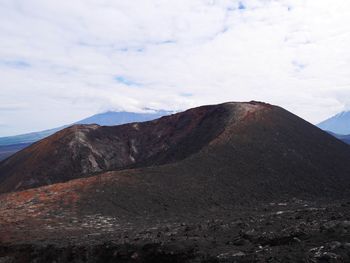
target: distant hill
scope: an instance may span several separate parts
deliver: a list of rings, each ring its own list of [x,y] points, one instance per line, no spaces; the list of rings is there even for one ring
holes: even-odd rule
[[[118,112],[109,111],[104,113],[98,114],[92,116],[76,122],[72,124],[97,124],[103,126],[110,126],[123,124],[128,123],[137,122],[141,122],[156,119],[163,116],[171,114],[172,112],[161,110],[159,111],[155,111],[151,113]],[[37,132],[34,132],[20,135],[4,137],[0,137],[0,161],[20,150],[35,142],[51,135],[67,127],[71,125],[69,125],[65,125],[60,127]]]
[[[348,144],[350,144],[350,135],[343,135],[337,134],[333,132],[329,131],[325,131],[327,132],[336,138]]]
[[[79,121],[73,124],[97,124],[101,126],[111,126],[129,123],[136,122],[140,122],[147,121],[159,118],[160,117],[171,114],[173,112],[161,110],[160,111],[156,111],[153,113],[145,113],[123,112],[119,112],[109,111],[104,113],[98,114],[92,116]]]
[[[347,136],[343,136],[342,139],[343,141],[349,144],[350,144],[350,135],[345,135]]]
[[[330,134],[331,134],[337,138],[348,144],[350,144],[350,135],[341,135],[330,132]]]
[[[16,152],[17,152],[23,149],[31,144],[32,143],[22,143],[18,144],[6,145],[0,146],[0,161],[4,159],[5,159],[10,156]]]
[[[25,134],[17,135],[14,136],[0,137],[0,146],[6,146],[18,144],[29,144],[44,138],[58,131],[67,127],[69,126],[67,125],[58,128],[50,129],[42,131],[37,132],[33,132]]]
[[[318,124],[317,126],[322,129],[326,131],[329,131],[338,134],[342,135],[346,135],[350,134],[350,111],[344,111]]]

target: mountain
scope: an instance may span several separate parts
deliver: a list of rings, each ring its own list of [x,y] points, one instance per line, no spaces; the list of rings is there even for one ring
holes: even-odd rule
[[[344,135],[350,134],[350,111],[344,111],[318,124],[317,126],[322,129],[328,131],[332,132],[337,134]]]
[[[94,115],[74,123],[75,124],[96,124],[108,126],[117,125],[126,123],[147,121],[152,120],[171,113],[172,112],[161,110],[159,111],[155,111],[151,113],[144,113],[122,112],[113,112],[111,111],[99,114]],[[71,125],[66,125],[56,128],[42,131],[19,135],[13,136],[4,137],[0,137],[0,161],[20,150],[35,142],[51,135],[58,131]]]
[[[12,136],[2,137],[0,137],[0,146],[5,146],[19,144],[30,144],[34,142],[42,139],[58,131],[67,127],[68,126],[62,126],[62,127],[36,132]]]
[[[350,144],[350,135],[342,135],[338,134],[328,131],[327,131],[328,133],[340,140],[348,144]]]
[[[170,114],[171,112],[160,110],[153,113],[144,113],[122,112],[113,112],[111,111],[99,114],[94,115],[76,122],[71,125],[78,124],[96,124],[108,126],[124,124],[124,123],[139,122],[151,120],[158,118],[162,116]],[[0,146],[6,145],[10,145],[26,143],[32,143],[51,135],[58,131],[70,126],[70,125],[65,125],[60,127],[37,132],[35,132],[19,135],[4,137],[0,137]]]
[[[324,196],[326,183],[331,188],[343,186],[333,182],[343,182],[350,171],[347,161],[350,156],[350,148],[326,133],[286,111],[280,108],[260,103],[230,103],[200,107],[152,121],[114,126],[84,125],[74,125],[56,133],[34,144],[0,163],[0,192],[16,191],[93,175],[107,171],[145,167],[176,163],[178,168],[180,160],[190,159],[191,163],[184,165],[190,161],[181,162],[187,172],[195,168],[191,173],[192,176],[200,171],[207,177],[210,170],[223,173],[221,180],[229,182],[230,175],[240,179],[241,184],[250,177],[264,185],[270,182],[269,187],[277,193],[282,191],[281,183],[293,182],[295,187],[314,180],[313,191],[321,191]],[[166,171],[168,175],[174,171]],[[260,178],[255,178],[258,173]],[[174,178],[180,178],[177,174]]]
[[[350,209],[348,204],[350,180],[350,147],[309,123],[279,107],[259,102],[231,103],[199,107],[151,121],[109,127],[94,125],[77,125],[67,128],[36,143],[0,163],[0,208],[0,258],[5,257],[12,262],[52,262],[202,262],[267,262],[274,258],[276,262],[318,262],[319,256],[342,255],[345,263],[349,258],[344,244],[349,239],[347,219],[350,215]],[[341,244],[332,249],[334,240]]]
[[[345,135],[338,137],[343,141],[348,144],[350,144],[350,135]]]
[[[56,183],[90,175],[104,171],[166,163],[185,158],[200,148],[223,129],[224,121],[221,120],[229,113],[224,111],[224,107],[205,107],[147,122],[135,123],[116,126],[82,125],[74,125],[58,132],[34,144],[9,158],[0,164],[0,192],[21,190],[42,185]]]
[[[109,111],[104,113],[98,114],[92,116],[79,121],[73,124],[97,124],[103,126],[108,126],[119,125],[127,123],[138,122],[142,122],[151,120],[159,118],[163,116],[171,114],[171,111],[160,110],[145,113],[123,112],[119,112]]]
[[[0,146],[0,161],[7,158],[8,157],[14,154],[14,153],[19,151],[29,146],[32,143],[21,143],[19,144],[13,144]]]
[[[61,126],[63,127],[52,129],[46,130],[38,132],[34,132],[26,134],[4,137],[0,137],[0,161],[7,158],[17,152],[27,147],[33,143],[34,142],[42,139],[68,126]]]

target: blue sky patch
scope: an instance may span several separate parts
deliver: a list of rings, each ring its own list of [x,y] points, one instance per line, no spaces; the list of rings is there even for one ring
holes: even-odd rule
[[[180,94],[180,96],[185,97],[191,97],[194,95],[191,93],[184,92]]]
[[[294,60],[293,62],[292,60],[292,65],[295,67],[297,71],[301,71],[301,70],[305,69],[305,68],[307,65],[298,61]]]
[[[127,86],[140,86],[140,84],[131,80],[124,76],[118,75],[120,76],[116,76],[115,79],[115,80],[121,84],[123,84]]]
[[[8,67],[16,69],[25,69],[31,67],[31,65],[27,62],[23,60],[0,60],[0,65],[7,67]]]
[[[239,10],[243,10],[247,8],[246,7],[242,2],[239,2],[238,8]]]
[[[159,42],[159,44],[173,44],[177,42],[174,40],[167,40]]]
[[[124,52],[144,52],[145,50],[145,48],[143,47],[125,47],[117,49],[117,51]]]

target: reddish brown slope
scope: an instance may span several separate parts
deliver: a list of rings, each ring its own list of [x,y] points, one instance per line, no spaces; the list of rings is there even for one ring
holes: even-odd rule
[[[74,179],[105,171],[167,163],[183,159],[196,152],[215,138],[224,130],[230,118],[236,114],[241,114],[239,110],[232,114],[231,110],[239,105],[223,105],[201,107],[148,122],[130,124],[112,127],[93,125],[78,125],[70,127],[38,142],[1,163],[0,164],[0,193],[25,189]]]
[[[245,188],[247,193],[253,189],[251,196],[262,189],[267,196],[273,192],[283,194],[293,190],[326,194],[329,187],[330,195],[334,194],[335,189],[341,189],[349,183],[350,168],[348,164],[350,157],[350,147],[294,115],[278,107],[262,103],[230,103],[200,107],[150,122],[130,124],[112,127],[102,127],[95,125],[73,126],[35,144],[0,164],[0,192],[6,192],[65,181],[111,170],[154,166],[173,163],[172,165],[142,171],[141,178],[148,178],[148,172],[160,174],[159,180],[167,178],[164,183],[158,182],[160,191],[168,188],[168,183],[173,181],[180,185],[187,179],[199,186],[203,183],[203,193],[207,192],[207,185],[214,185],[212,191],[216,191],[218,186],[229,187],[236,191],[230,195],[234,196]],[[240,186],[235,190],[235,183]],[[201,179],[200,183],[195,181]],[[220,191],[225,195],[225,191]]]

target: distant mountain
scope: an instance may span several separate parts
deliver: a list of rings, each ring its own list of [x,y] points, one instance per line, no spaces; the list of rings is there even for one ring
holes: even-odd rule
[[[173,112],[161,110],[148,113],[120,112],[116,112],[110,111],[104,113],[98,114],[92,116],[76,122],[71,125],[80,124],[97,124],[103,126],[110,126],[123,124],[127,123],[149,121],[167,115],[171,114]],[[61,130],[70,126],[70,125],[65,125],[60,127],[37,132],[34,132],[20,135],[4,137],[0,137],[0,161],[4,159],[18,151],[37,141],[49,136]]]
[[[160,117],[171,114],[173,112],[161,110],[160,111],[156,111],[153,113],[145,113],[123,112],[119,112],[109,111],[104,113],[98,114],[92,116],[79,121],[73,124],[97,124],[101,126],[111,126],[118,125],[135,122],[140,122],[147,121],[159,118]]]
[[[350,144],[350,135],[341,135],[330,132],[328,132],[337,138],[348,144]]]
[[[29,144],[44,138],[51,135],[56,132],[69,126],[67,125],[58,128],[50,129],[42,131],[12,136],[2,137],[0,137],[0,146],[6,146],[18,144]]]
[[[0,161],[7,158],[8,157],[21,150],[30,145],[32,143],[22,143],[18,144],[6,145],[0,146]]]
[[[350,144],[350,133],[349,135],[345,135],[337,134],[333,132],[329,131],[325,131],[327,132],[338,139],[348,144]]]
[[[346,135],[342,137],[342,140],[347,143],[350,144],[350,135]]]
[[[346,135],[350,134],[350,111],[344,111],[318,124],[317,126],[322,129],[326,131],[329,131],[338,134],[342,135]]]

